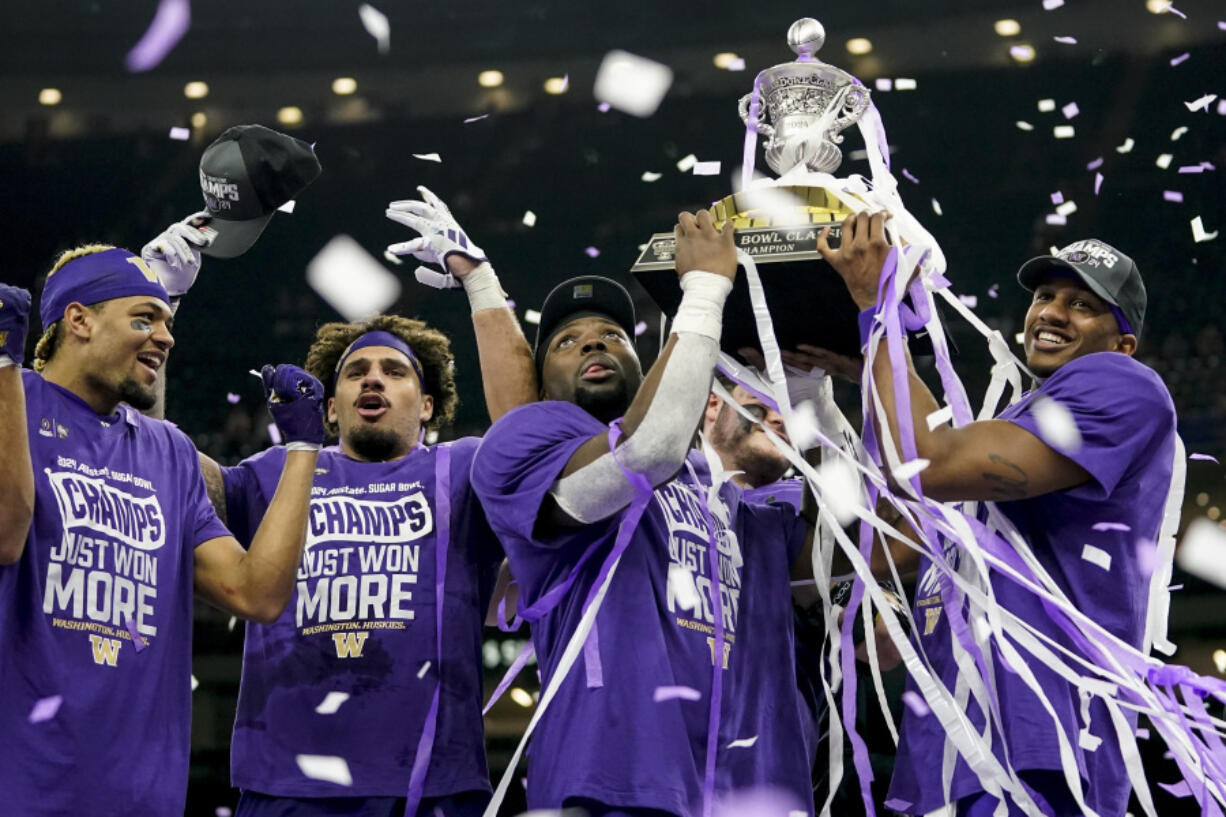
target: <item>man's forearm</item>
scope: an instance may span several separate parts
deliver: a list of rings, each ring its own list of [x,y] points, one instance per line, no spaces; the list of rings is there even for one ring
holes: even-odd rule
[[[490,419],[493,423],[513,408],[537,401],[539,392],[533,355],[514,313],[507,307],[480,310],[473,313],[472,318],[477,344],[484,394]]]
[[[3,499],[0,503],[0,564],[12,564],[20,560],[33,517],[35,496],[34,479],[28,437],[24,392],[19,365],[0,366],[0,453],[0,495]]]
[[[243,594],[254,617],[262,621],[272,621],[283,611],[291,596],[305,538],[311,489],[318,451],[290,451],[273,497],[242,563]]]

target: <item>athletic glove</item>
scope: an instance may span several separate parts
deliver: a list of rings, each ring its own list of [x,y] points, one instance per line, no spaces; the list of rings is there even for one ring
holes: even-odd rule
[[[386,211],[386,217],[421,233],[421,237],[388,246],[386,251],[398,256],[411,255],[424,262],[436,264],[444,268],[442,273],[426,267],[418,267],[415,272],[418,282],[441,289],[461,288],[462,284],[448,271],[446,260],[452,254],[459,254],[478,264],[489,260],[483,250],[472,242],[454,217],[445,203],[424,186],[418,186],[423,201],[403,200],[391,202]]]
[[[24,353],[31,303],[31,296],[28,290],[0,283],[0,362],[6,357],[11,360],[12,364],[20,366],[24,359]]]
[[[183,221],[172,224],[162,233],[144,246],[141,251],[141,257],[157,275],[171,298],[176,299],[185,294],[194,283],[201,265],[200,248],[209,246],[216,235],[214,231],[194,226],[188,223],[202,214],[194,214]]]
[[[323,413],[324,388],[320,381],[302,369],[288,364],[275,366],[265,364],[260,371],[268,408],[289,450],[305,449],[309,450],[318,449],[325,440]]]

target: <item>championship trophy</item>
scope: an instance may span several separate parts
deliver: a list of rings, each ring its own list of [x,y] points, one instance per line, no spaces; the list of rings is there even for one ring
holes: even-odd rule
[[[855,124],[869,106],[870,92],[852,75],[813,57],[826,38],[820,22],[804,17],[791,25],[787,40],[798,59],[774,66],[759,73],[754,92],[740,99],[739,113],[748,130],[764,138],[766,162],[782,179],[758,179],[709,208],[717,225],[731,218],[736,228],[737,246],[752,256],[757,264],[780,348],[793,350],[802,342],[848,356],[859,356],[857,309],[839,275],[822,259],[815,245],[823,228],[830,225],[829,245],[837,248],[843,220],[851,211],[827,188],[805,183],[818,174],[832,174],[842,162],[841,131]],[[666,314],[673,314],[682,297],[674,273],[675,238],[671,232],[654,234],[630,270]],[[724,310],[722,349],[732,355],[745,346],[760,349],[746,278],[739,274]]]

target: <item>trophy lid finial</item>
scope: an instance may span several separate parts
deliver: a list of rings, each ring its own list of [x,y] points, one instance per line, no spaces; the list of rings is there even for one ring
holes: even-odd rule
[[[814,54],[823,46],[826,37],[824,28],[820,22],[813,18],[806,17],[796,20],[790,27],[787,34],[788,46],[803,60],[812,59]]]

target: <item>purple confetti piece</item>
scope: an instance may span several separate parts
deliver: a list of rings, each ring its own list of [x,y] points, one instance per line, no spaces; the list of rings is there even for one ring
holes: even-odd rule
[[[653,701],[657,703],[668,700],[677,699],[692,701],[697,701],[701,700],[702,696],[698,690],[685,686],[660,686],[655,689],[653,697]]]
[[[1184,20],[1187,20],[1187,15],[1177,9],[1172,5],[1168,5],[1165,10],[1175,15]]]
[[[602,113],[607,113],[611,108],[610,103],[602,102],[597,106],[597,110]]]
[[[1198,164],[1196,165],[1182,166],[1178,168],[1178,174],[1199,174],[1205,172],[1205,168],[1203,164]]]
[[[191,132],[189,128],[179,127],[172,127],[169,132],[169,137],[171,140],[182,141],[190,140]]]
[[[1102,165],[1104,161],[1103,157],[1100,156],[1086,165],[1086,170],[1095,170],[1099,169]]]
[[[32,724],[50,720],[55,716],[62,703],[62,696],[58,695],[53,695],[36,701],[28,716],[28,722]]]
[[[1167,587],[1168,592],[1173,592],[1184,589],[1184,583],[1179,584],[1171,585]]]
[[[1222,30],[1226,31],[1226,21],[1218,21],[1218,26],[1220,30]]]
[[[588,246],[584,251],[587,256],[591,258],[597,258],[600,254],[600,250],[594,246]]]
[[[1167,190],[1163,192],[1163,196],[1166,201],[1173,202],[1183,202],[1184,198],[1183,193],[1179,191]]]
[[[1064,198],[1062,192],[1058,191],[1051,193],[1050,196],[1053,205],[1057,205],[1064,202]]]
[[[1208,461],[1218,464],[1219,463],[1218,459],[1213,456],[1206,454],[1193,452],[1188,456],[1189,460]]]
[[[1190,797],[1192,793],[1189,784],[1185,779],[1172,784],[1168,784],[1159,782],[1159,786],[1176,798],[1183,798]]]
[[[988,290],[987,293],[988,297],[993,298],[998,298],[998,289],[999,285],[994,283]]]
[[[1033,58],[1033,50],[1030,46],[1020,45],[1015,45],[1010,47],[1009,51],[1010,55],[1016,59],[1028,60]]]
[[[1170,66],[1174,67],[1184,62],[1190,57],[1190,53],[1185,52],[1185,53],[1175,57],[1170,60]]]
[[[515,308],[515,301],[511,299],[507,299],[507,307],[510,309],[514,310]]]
[[[148,645],[143,636],[139,633],[135,620],[131,618],[127,618],[124,622],[124,626],[132,637],[134,650],[138,653],[142,652]]]
[[[1079,108],[1076,102],[1071,102],[1061,108],[1062,113],[1066,119],[1071,119],[1076,117],[1079,113]]]
[[[467,124],[483,120],[489,117],[489,113],[477,116],[464,119],[462,124]]]
[[[228,403],[233,405],[239,403],[241,398],[238,394],[228,392],[226,398]]]
[[[902,694],[902,700],[913,713],[920,717],[924,717],[930,714],[930,710],[922,696],[913,690],[908,690]]]
[[[1104,180],[1104,176],[1100,173],[1096,173],[1094,188],[1095,195],[1099,194],[1102,184]]]
[[[930,276],[928,280],[936,290],[944,289],[951,286],[951,282],[942,274],[938,272],[933,272]]]
[[[895,811],[906,812],[913,805],[911,801],[898,798],[893,798],[884,802],[884,806]]]
[[[1099,522],[1092,525],[1092,530],[1097,531],[1130,531],[1130,528],[1127,524],[1115,522]]]
[[[271,442],[275,445],[279,444],[283,441],[281,434],[275,423],[268,423],[267,431]]]
[[[913,183],[918,184],[920,183],[918,179],[907,169],[903,168],[901,172],[904,177]]]
[[[215,809],[215,817],[232,817],[232,810],[228,807],[224,806],[220,806]]]
[[[640,336],[646,332],[647,328],[647,323],[641,321],[635,324],[634,331],[635,337]]]
[[[125,59],[126,69],[131,72],[144,72],[156,67],[177,44],[190,27],[191,17],[189,0],[160,0],[152,22],[140,40],[128,53]]]
[[[973,295],[959,295],[958,297],[960,301],[968,307],[974,309],[977,305],[977,296]]]

